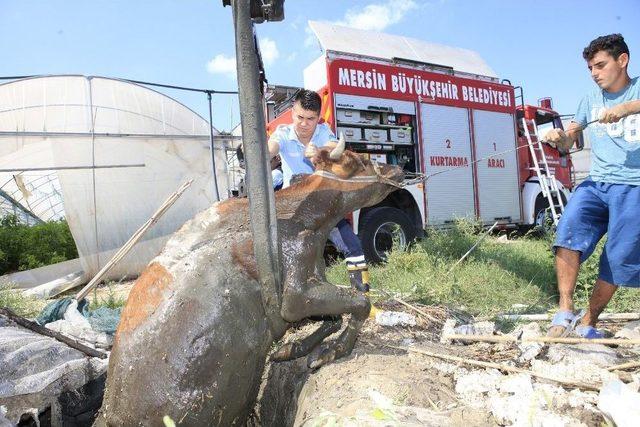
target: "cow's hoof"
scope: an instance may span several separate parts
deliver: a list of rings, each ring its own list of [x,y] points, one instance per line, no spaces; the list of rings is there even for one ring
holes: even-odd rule
[[[309,368],[313,369],[317,369],[325,365],[334,361],[337,355],[336,350],[332,347],[322,345],[318,350],[317,350],[312,353],[308,358],[307,363]]]
[[[271,360],[275,362],[279,362],[286,361],[293,359],[292,353],[294,348],[294,343],[287,343],[282,346],[271,355]]]

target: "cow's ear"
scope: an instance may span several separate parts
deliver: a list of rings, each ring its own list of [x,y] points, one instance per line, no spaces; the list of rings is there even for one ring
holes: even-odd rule
[[[330,163],[331,161],[329,157],[329,153],[325,150],[320,150],[316,151],[318,152],[311,158],[312,165],[313,164],[315,169],[322,169],[326,167],[326,165]]]

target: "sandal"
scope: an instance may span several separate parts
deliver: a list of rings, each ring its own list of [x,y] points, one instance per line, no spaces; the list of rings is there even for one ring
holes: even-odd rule
[[[547,332],[547,336],[552,337],[566,337],[575,329],[577,324],[584,315],[586,310],[582,310],[576,314],[570,311],[558,311],[554,316],[550,327]]]
[[[580,325],[575,328],[575,334],[582,338],[593,339],[599,339],[604,338],[604,333],[591,326],[587,325],[587,326]]]

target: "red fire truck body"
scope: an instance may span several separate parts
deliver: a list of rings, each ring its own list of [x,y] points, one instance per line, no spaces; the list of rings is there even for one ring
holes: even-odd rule
[[[306,70],[315,74],[316,88],[323,101],[322,119],[337,133],[345,136],[348,148],[378,161],[402,166],[409,173],[426,174],[426,181],[396,191],[380,204],[353,213],[353,226],[362,239],[365,252],[370,259],[379,260],[390,244],[392,226],[400,226],[401,240],[412,238],[427,226],[442,226],[461,218],[476,218],[489,225],[497,221],[501,227],[531,226],[542,219],[548,204],[542,194],[526,139],[522,130],[522,118],[534,120],[540,128],[562,126],[558,113],[549,108],[518,104],[514,87],[507,81],[499,82],[497,78],[458,72],[446,66],[399,60],[388,60],[337,51],[327,52]],[[561,157],[556,149],[546,146],[545,151],[550,168],[566,201],[572,186],[570,156]],[[286,110],[268,124],[268,132],[274,131],[278,124],[291,123],[291,110]]]

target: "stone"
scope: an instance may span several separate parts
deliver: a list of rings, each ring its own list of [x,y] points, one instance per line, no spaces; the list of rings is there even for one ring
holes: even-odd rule
[[[626,324],[615,334],[615,338],[632,339],[640,339],[640,321],[633,321]]]
[[[599,367],[606,368],[619,363],[619,356],[615,350],[602,344],[589,344],[561,345],[553,345],[549,347],[547,354],[548,361],[554,363],[562,362],[571,363],[579,361],[589,362]]]
[[[604,385],[600,392],[598,403],[598,408],[610,417],[617,426],[621,427],[632,426],[636,426],[640,417],[640,394],[624,384],[619,380],[614,380]]]
[[[416,317],[408,313],[403,312],[389,311],[381,311],[376,314],[375,319],[377,324],[383,326],[416,326]]]
[[[461,325],[455,328],[454,331],[455,334],[468,335],[493,335],[495,331],[495,323],[490,321],[483,321],[474,323]]]
[[[440,343],[445,344],[451,344],[451,340],[446,338],[447,336],[456,333],[454,332],[455,330],[456,320],[452,318],[448,318],[445,322],[442,328],[440,339]]]
[[[538,356],[544,347],[544,343],[532,342],[519,342],[517,345],[521,352],[518,361],[521,363],[527,362]],[[540,337],[542,334],[540,326],[538,323],[533,322],[531,323],[525,324],[519,327],[513,332],[510,335],[523,338],[529,338]]]

